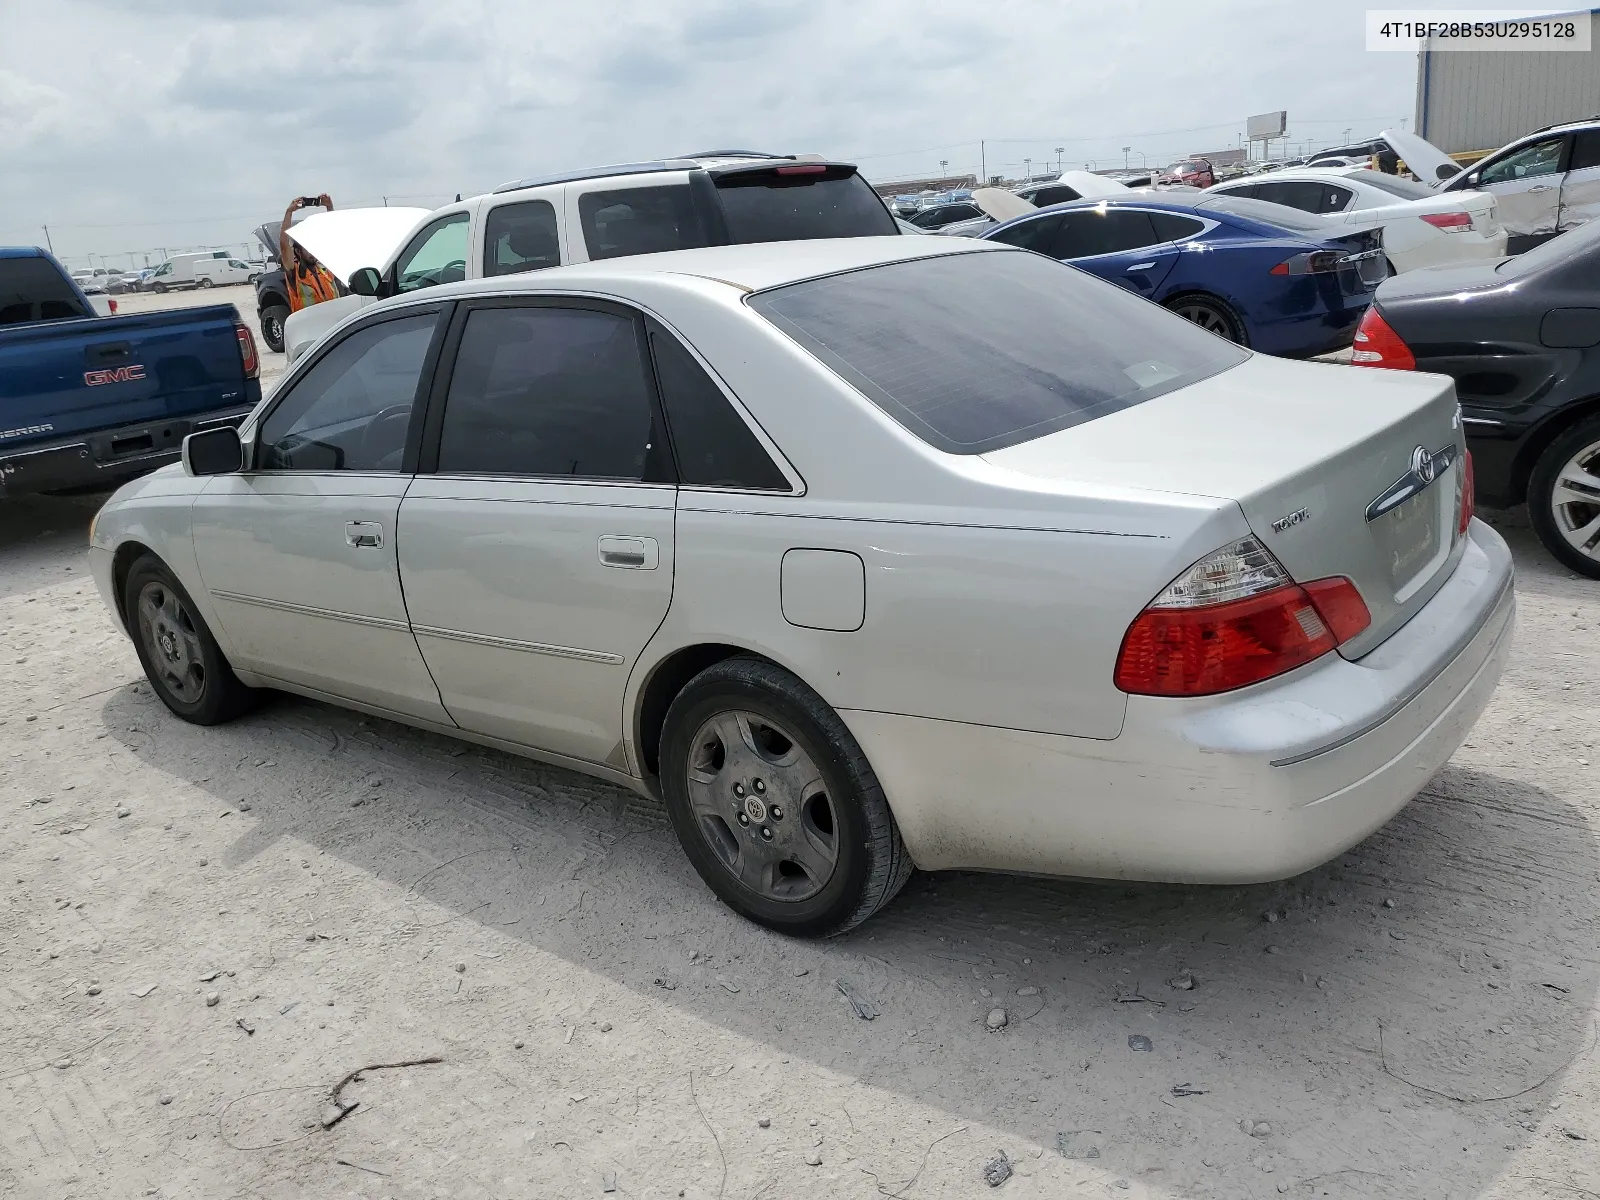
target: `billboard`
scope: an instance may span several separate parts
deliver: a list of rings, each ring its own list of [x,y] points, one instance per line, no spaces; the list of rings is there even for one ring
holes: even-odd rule
[[[1247,137],[1251,140],[1267,139],[1283,136],[1286,130],[1287,116],[1286,109],[1249,117],[1247,123]]]

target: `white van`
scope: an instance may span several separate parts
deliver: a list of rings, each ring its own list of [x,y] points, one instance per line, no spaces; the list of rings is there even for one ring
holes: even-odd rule
[[[208,287],[249,282],[255,272],[241,260],[230,257],[224,252],[197,252],[172,255],[158,266],[146,282],[146,289],[156,292],[201,287]]]

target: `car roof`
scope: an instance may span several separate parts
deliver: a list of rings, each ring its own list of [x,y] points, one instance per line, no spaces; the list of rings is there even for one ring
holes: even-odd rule
[[[0,246],[0,259],[14,259],[40,257],[44,257],[46,252],[42,248],[21,246],[17,247],[6,247]]]
[[[902,261],[951,254],[1009,249],[974,240],[900,235],[758,243],[710,247],[613,258],[508,275],[441,285],[406,294],[411,299],[434,298],[502,292],[545,291],[626,288],[629,282],[670,274],[706,279],[751,292],[809,279]]]

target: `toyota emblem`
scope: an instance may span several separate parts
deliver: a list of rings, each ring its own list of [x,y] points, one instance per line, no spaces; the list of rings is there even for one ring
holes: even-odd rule
[[[1419,445],[1414,448],[1411,457],[1411,468],[1413,472],[1424,485],[1431,484],[1435,478],[1436,472],[1435,462],[1432,454],[1423,446]]]

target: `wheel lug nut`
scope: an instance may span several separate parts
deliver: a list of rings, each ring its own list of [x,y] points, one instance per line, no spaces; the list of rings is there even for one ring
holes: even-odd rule
[[[783,816],[783,812],[780,806],[774,805],[770,807],[769,812],[773,820],[781,820]]]
[[[745,795],[745,789],[742,783],[735,783],[733,789],[735,795],[741,797]]]
[[[770,841],[773,836],[771,829],[765,826],[762,826],[760,831],[763,838]]]
[[[738,820],[742,826],[747,826],[749,823],[749,819],[747,815],[742,812],[738,814]]]
[[[754,782],[754,789],[758,792],[763,792],[766,790],[765,785],[763,780],[757,778]]]

